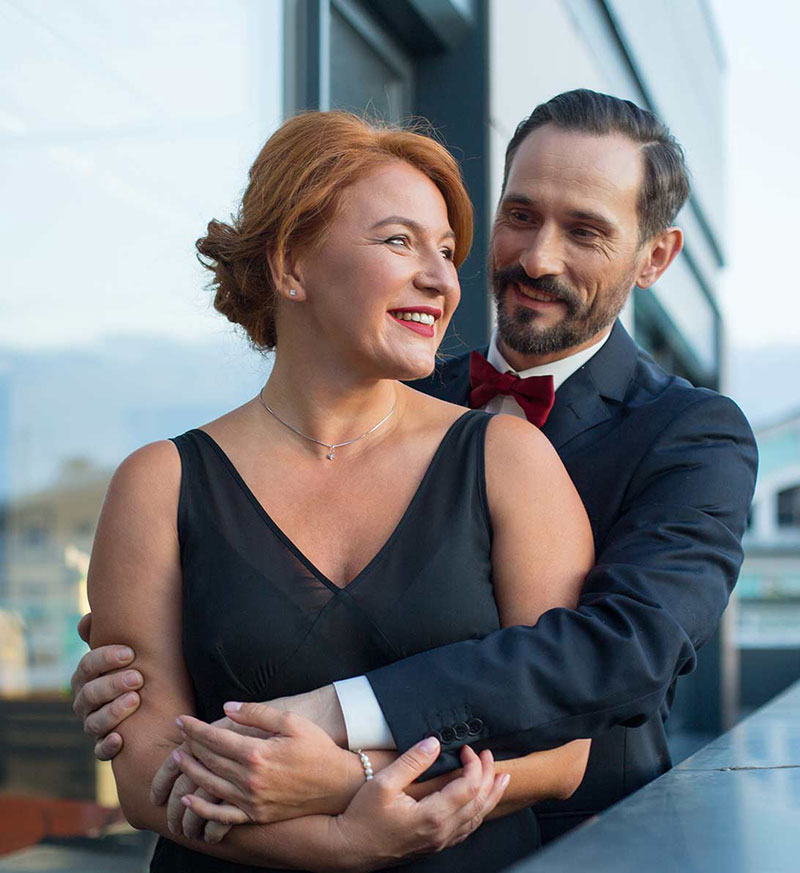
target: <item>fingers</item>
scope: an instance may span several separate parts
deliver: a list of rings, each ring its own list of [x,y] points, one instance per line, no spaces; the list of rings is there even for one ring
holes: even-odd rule
[[[217,774],[234,781],[243,775],[240,764],[251,760],[254,750],[258,749],[263,751],[262,745],[264,741],[246,737],[224,728],[215,727],[190,716],[181,716],[178,720],[182,732],[193,755]]]
[[[151,783],[150,796],[151,803],[157,806],[163,805],[168,800],[174,784],[181,772],[178,761],[171,755],[169,755],[156,773]],[[178,747],[180,751],[184,747]]]
[[[84,731],[91,736],[99,738],[107,734],[138,709],[141,702],[140,695],[129,688],[143,685],[141,674],[136,671],[128,671],[124,673],[100,677],[85,686],[76,698],[73,705],[74,711],[83,719]]]
[[[100,761],[108,761],[113,759],[121,750],[123,746],[123,741],[122,737],[119,733],[113,732],[95,743],[94,752],[95,758]]]
[[[90,638],[92,617],[91,612],[82,616],[78,623],[77,630],[80,637],[85,643],[89,644]]]
[[[183,802],[187,805],[199,816],[210,821],[217,822],[231,826],[237,824],[251,823],[251,819],[240,809],[234,805],[222,802],[214,803],[197,794],[187,795],[183,798]]]
[[[374,779],[381,785],[394,792],[401,792],[431,766],[439,752],[439,744],[435,737],[427,737],[409,749],[395,761],[379,773]]]
[[[230,830],[232,825],[213,821],[207,821],[205,826],[204,837],[205,842],[211,844],[215,844],[220,842]]]
[[[297,720],[304,718],[296,713],[277,709],[266,704],[254,703],[226,702],[223,708],[227,717],[238,724],[257,728],[272,733],[286,735],[293,733]]]
[[[191,795],[185,795],[182,799],[185,809],[182,821],[182,827],[184,836],[190,839],[202,839],[206,823],[206,820],[194,811],[187,802],[187,797],[191,797]],[[217,802],[216,798],[206,792],[202,788],[198,788],[196,796],[212,805]]]
[[[478,782],[476,784],[474,770],[467,785],[463,786],[464,792],[460,797],[468,798],[466,803],[458,809],[453,818],[452,835],[446,842],[449,847],[461,841],[478,828],[500,800],[510,780],[510,774],[499,774],[495,773],[493,756],[489,750],[484,750],[479,758],[481,770]],[[464,771],[466,775],[467,769],[464,751],[462,748],[462,760],[465,764]]]
[[[182,834],[182,824],[183,818],[186,808],[182,801],[183,795],[195,793],[198,788],[189,777],[181,773],[175,781],[171,792],[167,801],[167,823],[171,833]]]
[[[126,646],[109,645],[98,647],[83,655],[76,668],[71,678],[71,686],[73,693],[77,695],[85,684],[110,671],[117,670],[131,663],[134,658],[134,651]]]
[[[192,756],[186,752],[176,752],[180,757],[179,765],[182,772],[188,776],[202,789],[215,798],[223,799],[235,804],[243,804],[245,799],[237,786],[217,775]]]

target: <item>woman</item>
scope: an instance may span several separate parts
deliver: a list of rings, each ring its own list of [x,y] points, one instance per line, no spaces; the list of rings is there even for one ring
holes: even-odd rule
[[[264,390],[247,404],[177,439],[144,446],[123,462],[111,483],[98,527],[89,578],[93,646],[113,640],[131,644],[146,682],[140,709],[122,726],[126,746],[113,762],[123,808],[131,823],[169,835],[166,811],[149,800],[150,780],[166,756],[181,740],[174,717],[196,710],[200,719],[216,719],[227,699],[261,700],[295,694],[433,646],[487,634],[501,625],[532,623],[548,608],[574,605],[592,558],[591,535],[580,501],[548,440],[526,422],[462,409],[417,393],[399,382],[427,375],[459,297],[457,273],[471,242],[471,209],[455,162],[441,146],[412,132],[375,128],[345,113],[311,113],[288,121],[267,143],[253,166],[239,215],[231,226],[214,221],[197,247],[216,276],[216,308],[245,329],[255,346],[275,349],[275,364]],[[465,746],[463,773],[417,804],[402,791],[435,758],[435,748],[416,747],[358,790],[342,815],[309,815],[263,826],[239,825],[216,847],[179,837],[159,841],[152,870],[226,870],[228,861],[296,869],[377,869],[401,858],[452,846],[471,833],[496,806],[506,785],[486,751],[479,757]],[[408,864],[408,870],[498,870],[536,846],[528,811],[491,821],[459,846]],[[511,809],[542,796],[523,765],[516,765]],[[560,765],[571,774],[587,758],[584,746]],[[342,773],[362,766],[357,757],[341,749]]]

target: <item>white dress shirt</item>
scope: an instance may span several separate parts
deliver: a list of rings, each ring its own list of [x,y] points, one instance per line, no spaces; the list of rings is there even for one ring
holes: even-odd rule
[[[343,713],[350,749],[396,749],[396,743],[368,679],[363,675],[333,683]],[[504,359],[498,348],[497,331],[493,332],[487,355],[487,361],[501,373],[512,372],[522,377],[552,375],[555,390],[599,351],[610,335],[610,330],[598,342],[588,348],[556,361],[536,366],[517,373]],[[508,414],[525,419],[524,412],[515,399],[507,395],[497,395],[484,408],[487,412]]]

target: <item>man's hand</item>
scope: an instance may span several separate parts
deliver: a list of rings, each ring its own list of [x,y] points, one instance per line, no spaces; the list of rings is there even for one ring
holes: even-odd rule
[[[83,656],[71,678],[71,685],[74,697],[73,711],[82,720],[85,732],[96,739],[94,753],[98,760],[110,760],[121,750],[123,743],[122,736],[113,730],[139,707],[141,700],[137,690],[143,686],[143,677],[138,671],[124,669],[136,656],[128,646],[109,645],[96,648]],[[91,613],[81,618],[77,628],[80,636],[88,645],[91,627]]]
[[[356,756],[339,748],[320,727],[293,712],[282,712],[266,705],[250,703],[226,705],[227,716],[241,727],[254,727],[271,736],[267,739],[244,736],[185,715],[179,718],[186,742],[171,758],[185,776],[221,803],[211,802],[193,793],[184,795],[182,802],[201,817],[226,824],[259,823],[265,824],[313,814],[336,814],[344,810],[364,780],[362,768]],[[163,789],[154,782],[153,799],[163,798]]]
[[[275,699],[268,701],[268,705],[273,709],[296,713],[313,722],[325,732],[340,747],[347,748],[348,740],[344,718],[338,698],[333,685],[327,685],[309,692]]]

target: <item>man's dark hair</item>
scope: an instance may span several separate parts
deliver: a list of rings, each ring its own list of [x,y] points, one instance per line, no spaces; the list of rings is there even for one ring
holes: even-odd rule
[[[671,225],[690,193],[689,175],[682,149],[665,124],[652,113],[629,101],[585,89],[578,89],[560,94],[536,107],[529,117],[519,124],[506,150],[503,190],[506,186],[513,157],[524,139],[535,130],[547,124],[552,124],[564,130],[596,135],[621,134],[642,145],[644,176],[637,204],[640,241],[644,241]]]

